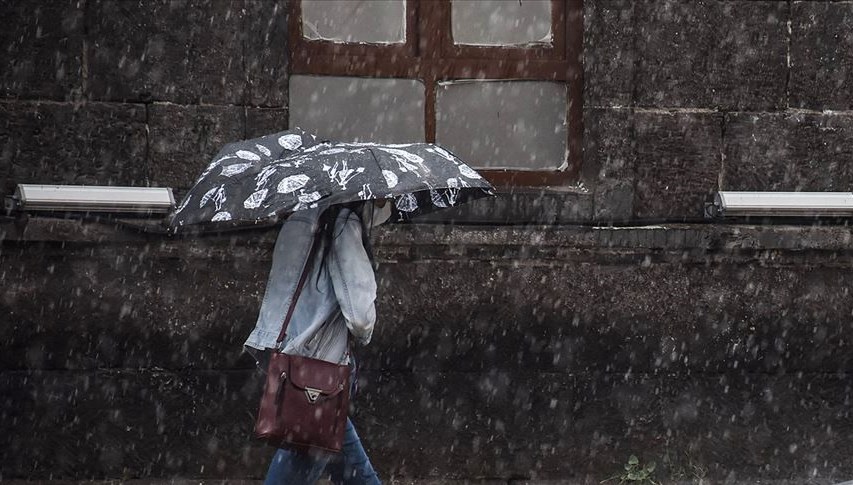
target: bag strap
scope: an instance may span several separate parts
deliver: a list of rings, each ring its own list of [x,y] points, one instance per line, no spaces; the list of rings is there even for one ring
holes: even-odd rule
[[[296,288],[289,307],[283,322],[281,330],[276,342],[278,348],[286,336],[286,331],[295,308],[298,298],[301,293],[308,275],[312,268],[315,254],[319,245],[322,230],[319,228],[314,236],[309,254]]]

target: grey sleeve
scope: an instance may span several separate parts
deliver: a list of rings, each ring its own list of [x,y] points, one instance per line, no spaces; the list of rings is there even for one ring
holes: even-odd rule
[[[377,288],[373,269],[362,241],[362,226],[357,214],[348,212],[341,214],[336,222],[332,249],[329,255],[329,269],[335,293],[350,332],[360,344],[367,344],[371,339],[376,319],[375,304]]]

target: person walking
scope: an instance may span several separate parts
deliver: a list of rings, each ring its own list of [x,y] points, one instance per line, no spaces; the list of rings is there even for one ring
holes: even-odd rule
[[[276,341],[282,326],[283,318],[297,292],[297,281],[305,268],[311,268],[294,305],[292,315],[281,350],[285,353],[313,358],[356,368],[355,359],[351,352],[351,340],[364,346],[370,342],[376,320],[375,301],[377,288],[369,235],[371,228],[387,220],[391,214],[390,207],[382,202],[361,202],[332,206],[326,209],[310,209],[298,211],[290,215],[281,228],[274,249],[272,266],[256,326],[244,344],[263,370],[270,351],[278,351]],[[308,485],[328,476],[335,484],[358,485],[373,485],[381,483],[364,449],[351,420],[347,418],[342,450],[338,454],[283,448],[277,449],[267,473],[264,485]],[[357,374],[354,370],[351,386],[355,388]]]

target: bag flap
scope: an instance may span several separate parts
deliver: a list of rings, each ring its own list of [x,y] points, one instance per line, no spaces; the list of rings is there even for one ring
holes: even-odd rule
[[[340,365],[317,359],[305,357],[289,355],[290,367],[289,378],[293,385],[301,389],[309,388],[320,391],[323,395],[333,395],[339,393],[348,385],[349,367],[345,365]]]

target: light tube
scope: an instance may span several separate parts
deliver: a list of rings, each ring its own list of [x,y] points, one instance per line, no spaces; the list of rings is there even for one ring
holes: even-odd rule
[[[134,213],[169,213],[175,206],[175,200],[171,189],[160,187],[128,187],[106,186],[18,184],[12,200],[12,208],[25,211],[80,211]]]
[[[846,217],[853,216],[853,193],[849,192],[755,192],[721,191],[715,195],[713,203],[706,207],[706,216],[711,217],[746,217],[750,216],[771,217]]]

